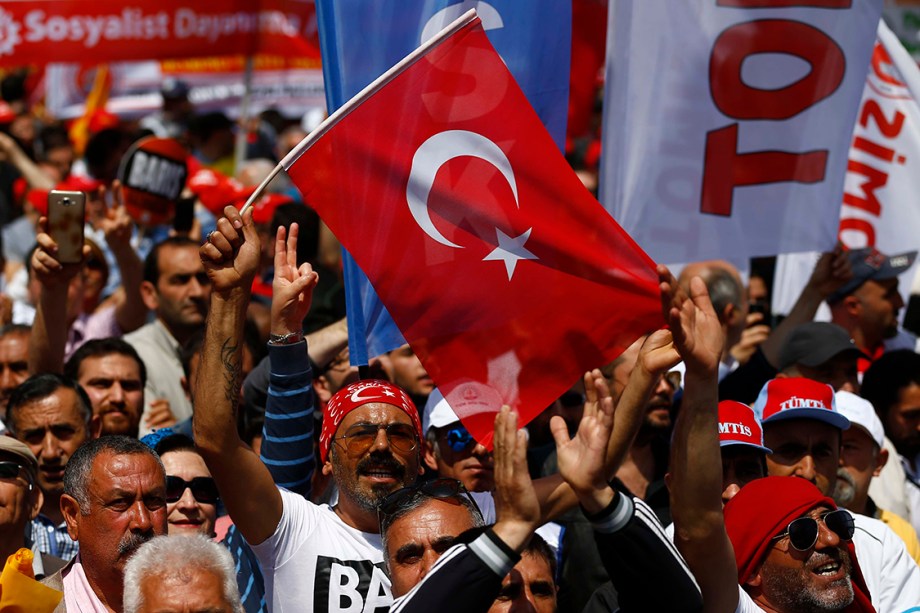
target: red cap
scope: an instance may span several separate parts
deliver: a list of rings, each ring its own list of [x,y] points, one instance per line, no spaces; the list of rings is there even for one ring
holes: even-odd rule
[[[254,223],[259,224],[270,224],[274,215],[275,210],[280,206],[292,203],[295,201],[289,196],[278,194],[267,194],[259,199],[254,203],[252,218]]]
[[[834,389],[829,385],[810,379],[798,377],[772,379],[765,384],[753,406],[755,413],[760,416],[762,425],[789,419],[813,419],[827,423],[842,430],[850,428],[850,421],[836,410]]]
[[[187,186],[198,198],[209,211],[218,216],[222,215],[224,207],[237,204],[240,200],[244,201],[255,191],[256,187],[247,187],[215,170],[204,167],[199,168],[191,172],[187,181]]]
[[[770,449],[764,446],[762,430],[760,423],[751,407],[743,403],[731,400],[725,400],[718,403],[719,438],[721,447],[733,445],[742,445],[754,447],[767,453],[773,453]]]
[[[410,417],[420,443],[422,439],[421,424],[416,406],[404,390],[393,384],[382,380],[364,380],[353,383],[338,391],[329,401],[324,410],[322,429],[319,442],[320,457],[323,463],[327,460],[333,438],[340,424],[347,414],[360,407],[370,403],[384,403],[401,409]]]

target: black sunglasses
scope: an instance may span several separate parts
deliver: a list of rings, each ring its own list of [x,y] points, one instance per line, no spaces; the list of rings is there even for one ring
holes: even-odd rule
[[[772,540],[778,540],[788,535],[793,548],[799,551],[806,551],[810,549],[816,544],[819,532],[818,520],[822,521],[828,529],[835,533],[843,541],[849,541],[853,538],[855,531],[855,523],[851,514],[843,509],[838,509],[823,514],[817,519],[810,517],[802,517],[794,520],[790,523],[785,531],[775,536]]]
[[[430,498],[441,499],[449,499],[464,494],[482,518],[482,513],[474,499],[466,488],[458,479],[440,478],[399,489],[386,496],[378,505],[378,517],[381,521],[383,517],[393,514],[408,498],[418,492]]]
[[[190,481],[186,481],[180,477],[176,476],[166,476],[166,501],[170,503],[179,501],[187,488],[191,489],[193,497],[200,503],[215,504],[219,501],[219,493],[214,479],[210,477],[195,477]]]
[[[16,462],[12,461],[0,461],[0,479],[13,479],[18,477],[25,472],[28,476],[28,472],[23,466]]]

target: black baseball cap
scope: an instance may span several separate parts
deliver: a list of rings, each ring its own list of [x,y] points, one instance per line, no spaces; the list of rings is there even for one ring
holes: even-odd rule
[[[837,290],[827,298],[828,305],[838,302],[861,286],[865,282],[871,280],[879,281],[894,278],[910,268],[913,264],[918,252],[916,250],[892,256],[885,255],[873,247],[848,250],[847,255],[850,262],[853,274],[853,278],[846,284]]]
[[[794,328],[781,349],[779,363],[781,371],[792,365],[799,364],[810,367],[817,367],[838,355],[845,352],[851,353],[856,357],[866,357],[862,351],[857,348],[847,331],[838,325],[827,322],[807,322]]]

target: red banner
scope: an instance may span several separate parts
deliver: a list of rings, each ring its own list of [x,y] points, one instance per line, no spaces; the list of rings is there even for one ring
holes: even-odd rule
[[[93,2],[66,0],[27,1],[0,4],[0,66],[38,64],[79,61],[89,63],[238,54],[272,53],[289,57],[319,57],[313,0],[208,0],[191,3],[187,0],[138,0],[126,2],[122,0],[97,0]]]

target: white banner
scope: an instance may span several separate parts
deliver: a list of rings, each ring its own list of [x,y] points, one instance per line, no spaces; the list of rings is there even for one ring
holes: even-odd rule
[[[892,255],[920,248],[920,105],[920,69],[900,42],[884,22],[880,22],[869,73],[866,79],[849,153],[839,225],[839,239],[848,248],[873,246],[884,253]],[[774,312],[787,313],[808,279],[815,258],[787,256],[778,264],[773,299]],[[900,290],[905,300],[909,294],[917,264],[901,276]]]
[[[743,258],[832,247],[835,240],[847,153],[881,8],[881,0],[614,0],[608,46],[601,195],[605,207],[654,259],[668,264],[718,257]]]

